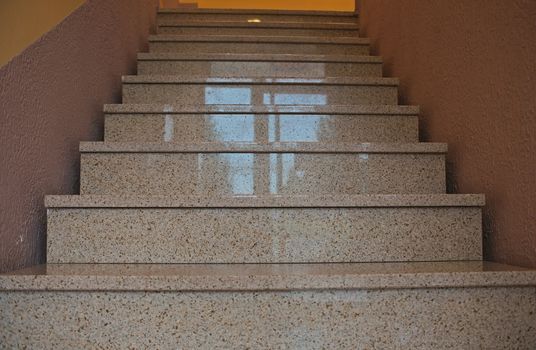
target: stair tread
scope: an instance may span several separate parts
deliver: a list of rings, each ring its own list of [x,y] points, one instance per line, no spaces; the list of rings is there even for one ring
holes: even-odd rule
[[[353,37],[325,36],[275,36],[267,35],[263,36],[241,35],[186,35],[166,34],[150,35],[148,41],[151,42],[217,42],[238,43],[242,42],[257,43],[295,43],[332,44],[347,44],[351,45],[364,44],[370,44],[370,39],[366,38]]]
[[[45,207],[50,208],[338,208],[409,207],[482,207],[485,203],[485,196],[481,194],[368,194],[364,195],[348,195],[314,196],[309,195],[295,196],[283,196],[279,195],[267,196],[244,195],[228,196],[143,196],[93,195],[49,195],[45,197]]]
[[[173,52],[169,53],[139,53],[137,59],[141,61],[169,60],[186,61],[255,61],[294,62],[346,63],[383,63],[382,58],[378,56],[362,55],[333,55],[281,54],[245,54],[223,53],[188,53]]]
[[[364,263],[282,264],[55,264],[41,265],[0,275],[0,290],[58,290],[171,291],[282,290],[369,289],[499,287],[530,286],[536,285],[536,270],[480,261],[464,261],[460,262]]]
[[[220,27],[225,28],[229,27],[248,28],[273,28],[282,29],[286,28],[293,29],[320,29],[337,30],[341,29],[350,30],[359,30],[357,23],[325,22],[301,22],[279,21],[271,21],[253,22],[233,20],[228,20],[226,21],[182,21],[174,23],[160,23],[158,27],[207,27],[218,28]]]
[[[427,143],[423,142],[407,143],[331,143],[309,142],[274,142],[270,143],[242,142],[210,142],[188,143],[167,143],[163,142],[153,143],[118,142],[81,142],[79,148],[81,153],[114,153],[118,152],[133,153],[143,152],[182,153],[196,153],[200,152],[217,153],[446,153],[448,149],[447,143]]]
[[[270,15],[279,15],[283,16],[287,15],[310,16],[329,16],[352,17],[359,17],[355,12],[339,11],[316,11],[284,10],[264,10],[242,9],[210,9],[188,8],[160,8],[157,13],[168,13],[191,14],[247,14]]]
[[[128,75],[122,77],[122,82],[130,84],[155,84],[159,83],[166,84],[183,84],[187,83],[192,84],[237,84],[260,85],[267,84],[290,85],[355,85],[378,86],[398,86],[399,82],[399,78],[371,77],[337,77],[315,78],[293,78],[251,77],[253,78],[245,77],[213,77],[199,76],[177,75]]]
[[[152,113],[183,114],[187,113],[194,114],[208,113],[212,114],[235,113],[240,113],[261,114],[265,113],[298,114],[302,113],[313,114],[361,114],[398,115],[402,114],[407,115],[412,115],[419,114],[419,106],[387,105],[286,105],[205,105],[159,104],[106,104],[103,109],[105,113]]]

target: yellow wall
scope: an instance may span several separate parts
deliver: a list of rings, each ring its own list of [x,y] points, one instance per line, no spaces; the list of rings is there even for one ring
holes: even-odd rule
[[[86,0],[0,0],[0,66],[2,66],[19,53],[60,22],[82,4]]]
[[[355,0],[178,0],[179,3],[188,3],[197,2],[200,9],[201,8],[256,9],[271,9],[294,10],[308,10],[331,11],[354,11],[355,5]]]

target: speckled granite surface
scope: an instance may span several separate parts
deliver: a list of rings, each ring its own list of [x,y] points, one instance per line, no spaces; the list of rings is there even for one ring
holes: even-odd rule
[[[347,45],[366,45],[370,44],[370,39],[366,38],[348,37],[321,37],[317,36],[307,37],[283,36],[260,36],[254,37],[246,35],[173,35],[151,35],[148,42],[209,42],[216,43],[218,42],[243,43],[247,42],[252,43],[281,43],[304,44],[324,44]],[[230,48],[216,52],[232,52],[237,53]],[[287,54],[290,52],[274,50],[268,53],[274,53],[278,52]],[[174,52],[182,52],[178,50]]]
[[[255,78],[251,77],[237,77],[233,78],[219,77],[202,77],[186,75],[128,75],[122,77],[122,82],[128,84],[212,84],[233,85],[237,84],[260,85],[268,84],[316,86],[316,85],[335,86],[359,85],[366,86],[399,86],[399,79],[395,78],[371,77],[328,77],[320,79],[294,78],[289,77],[273,79],[272,77]],[[302,105],[307,105],[307,103],[302,103]],[[300,105],[298,102],[294,105]],[[337,103],[343,105],[345,103]]]
[[[194,196],[153,196],[149,197],[139,196],[128,196],[124,197],[99,195],[93,196],[75,196],[62,195],[45,197],[45,207],[50,208],[173,208],[179,207],[186,208],[305,208],[324,208],[371,207],[375,208],[404,207],[479,207],[485,204],[485,195],[457,194],[445,194],[405,195],[397,194],[395,195],[332,195],[318,196],[310,195],[288,196],[226,196],[222,197],[212,196],[208,197]]]
[[[170,9],[161,9],[167,11],[158,13],[157,18],[157,24],[174,24],[181,23],[185,21],[241,21],[246,22],[249,20],[259,20],[263,23],[280,22],[289,23],[305,23],[309,24],[322,23],[342,23],[358,25],[359,19],[357,15],[353,13],[334,12],[324,13],[313,12],[297,14],[293,11],[290,13],[283,13],[275,14],[264,11],[254,10],[243,12],[221,10],[206,12],[205,11],[199,12],[169,12]]]
[[[169,53],[138,53],[137,57],[138,61],[219,61],[242,62],[294,62],[337,63],[361,63],[380,64],[384,61],[379,56],[361,55],[336,55],[332,54],[318,55],[290,54],[280,53],[260,54],[256,53],[250,54],[222,53],[192,53],[173,52]]]
[[[359,29],[357,22],[355,23],[325,22],[314,22],[310,23],[304,22],[272,21],[265,22],[261,21],[256,22],[240,21],[196,21],[190,20],[177,23],[159,23],[159,27],[173,27],[212,28],[224,29],[227,28],[237,28],[250,29],[250,31],[245,30],[242,35],[258,35],[255,29],[265,28],[278,29],[323,29],[328,31],[332,30],[335,34],[340,30],[354,31]],[[207,35],[202,32],[196,32],[195,35]],[[359,33],[351,32],[351,36],[357,35]],[[292,31],[289,36],[296,35]],[[224,36],[228,34],[220,34]],[[317,35],[309,35],[313,37]]]
[[[267,22],[229,21],[190,21],[192,20],[172,23],[160,21],[157,32],[161,34],[192,35],[240,35],[263,36],[267,35],[284,36],[326,36],[355,37],[359,36],[359,29],[357,23],[317,22],[312,23],[302,22],[281,22],[271,21]]]
[[[0,276],[0,288],[5,290],[18,283],[25,287],[23,292],[0,292],[0,340],[5,348],[35,347],[47,349],[60,348],[151,348],[174,349],[180,347],[202,349],[227,348],[305,348],[309,349],[402,348],[422,349],[473,348],[497,349],[512,348],[531,349],[536,343],[536,293],[534,273],[508,267],[509,272],[500,272],[500,268],[450,264],[431,273],[429,262],[422,273],[415,273],[413,266],[399,268],[390,266],[382,272],[382,268],[368,268],[361,265],[323,266],[317,271],[312,266],[248,266],[216,267],[134,266],[92,266],[87,270],[77,266],[49,268],[49,276],[37,271],[24,272],[28,276]],[[212,287],[215,292],[169,292],[169,290],[189,290],[201,286],[205,290]],[[240,287],[256,285],[259,291],[243,291]],[[301,290],[293,286],[306,287],[307,282],[317,290]],[[498,287],[474,288],[470,284],[486,285]],[[46,291],[49,287],[64,289],[56,292]],[[388,284],[397,285],[396,289],[384,289]],[[381,289],[367,289],[375,283]],[[429,288],[434,284],[442,288]]]
[[[277,21],[270,21],[266,22],[260,21],[255,22],[241,21],[183,21],[179,23],[172,21],[161,20],[158,24],[159,28],[165,27],[188,28],[216,28],[220,29],[231,28],[241,28],[245,30],[240,35],[259,35],[254,29],[298,29],[298,31],[289,33],[282,36],[292,36],[299,35],[299,29],[322,29],[335,35],[344,36],[340,31],[347,31],[352,36],[357,36],[356,30],[359,30],[357,23],[324,22],[299,22]],[[211,35],[200,31],[188,34],[200,35]],[[217,33],[221,35],[230,35],[223,33]],[[310,36],[318,36],[314,34]]]
[[[394,208],[199,208],[135,208],[115,209],[107,208],[81,208],[68,209],[48,209],[47,258],[49,262],[80,263],[263,263],[298,262],[342,262],[482,260],[481,211],[478,207]]]
[[[174,153],[157,153],[141,150],[136,153],[94,153],[87,151],[81,155],[80,194],[153,195],[258,195],[277,194],[286,195],[363,194],[418,193],[423,194],[446,193],[445,156],[441,154],[387,153],[246,153],[214,153],[192,152],[182,153],[178,147]]]
[[[179,103],[185,101],[194,104],[272,104],[281,105],[310,104],[315,105],[338,104],[398,104],[398,79],[365,77],[355,78],[292,79],[288,78],[213,78],[182,76],[149,75],[147,76],[123,76],[123,103]]]
[[[365,38],[330,37],[282,36],[265,36],[259,37],[231,35],[226,36],[222,35],[202,36],[172,35],[166,35],[162,34],[149,37],[149,52],[180,52],[213,53],[229,52],[238,53],[248,53],[252,54],[265,53],[270,54],[276,52],[290,54],[333,54],[356,55],[369,55],[369,50],[370,40]]]
[[[272,142],[268,144],[249,142],[220,142],[198,143],[140,143],[86,142],[81,142],[79,149],[82,153],[204,153],[290,153],[335,154],[339,153],[398,154],[445,154],[449,147],[444,143],[354,143],[334,142],[326,143],[304,142]]]
[[[217,58],[208,60],[192,59],[170,59],[166,60],[159,58],[138,60],[138,74],[148,75],[153,74],[159,75],[168,74],[181,74],[188,72],[195,76],[220,77],[289,77],[314,78],[357,76],[381,77],[382,73],[382,63],[369,61],[361,62],[344,62],[284,61],[280,59],[275,61],[254,59],[242,60],[233,60]]]
[[[140,264],[55,264],[41,265],[0,275],[0,292],[23,290],[32,291],[226,291],[263,291],[336,290],[417,289],[491,287],[536,287],[536,270],[482,261],[465,261],[463,262],[413,262],[391,263],[333,263],[311,264]]]
[[[151,143],[160,142],[183,143],[228,142],[245,142],[268,143],[280,141],[285,142],[306,142],[329,143],[336,139],[339,143],[365,142],[404,143],[413,143],[418,141],[418,115],[401,114],[397,115],[385,115],[363,114],[359,115],[345,114],[334,115],[328,114],[282,114],[236,113],[200,114],[171,112],[141,113],[114,113],[108,112],[105,116],[105,133],[104,138],[106,142],[126,142]]]
[[[179,104],[106,104],[103,109],[105,113],[158,113],[175,114],[188,113],[197,114],[208,113],[212,114],[233,113],[243,113],[264,114],[268,113],[295,114],[322,114],[339,115],[343,114],[354,115],[419,115],[419,106],[385,105],[201,105]]]
[[[241,292],[221,293],[73,292],[22,292],[0,293],[1,332],[0,340],[6,348],[38,348],[42,349],[91,348],[117,349],[141,348],[175,349],[179,348],[216,349],[250,348],[261,349],[324,349],[328,348],[347,349],[365,348],[372,349],[400,348],[423,349],[506,349],[510,348],[531,349],[536,345],[536,288],[484,288],[417,290],[264,292],[248,293]]]

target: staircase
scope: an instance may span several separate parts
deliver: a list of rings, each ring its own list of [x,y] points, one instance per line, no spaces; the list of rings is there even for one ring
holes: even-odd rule
[[[158,12],[159,34],[149,38],[150,52],[138,54],[138,76],[123,76],[123,105],[105,105],[105,142],[81,142],[80,196],[47,196],[47,264],[0,275],[0,348],[79,349],[83,348],[240,349],[536,349],[536,271],[482,261],[482,195],[446,194],[445,143],[418,143],[418,107],[398,105],[398,79],[382,77],[382,58],[369,56],[369,40],[358,36],[357,17],[351,13],[240,11],[177,9]]]

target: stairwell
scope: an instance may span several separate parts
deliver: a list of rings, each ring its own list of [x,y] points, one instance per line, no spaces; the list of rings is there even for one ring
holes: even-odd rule
[[[485,197],[479,194],[446,194],[445,144],[418,142],[418,106],[398,106],[398,79],[382,77],[382,59],[369,55],[369,40],[358,36],[358,17],[352,13],[206,10],[182,8],[158,11],[158,34],[149,38],[150,51],[138,55],[138,76],[123,76],[123,104],[104,106],[105,142],[81,142],[80,196],[47,196],[47,264],[0,275],[0,349],[22,348],[301,349],[530,349],[536,348],[536,271],[483,261],[481,208]]]

